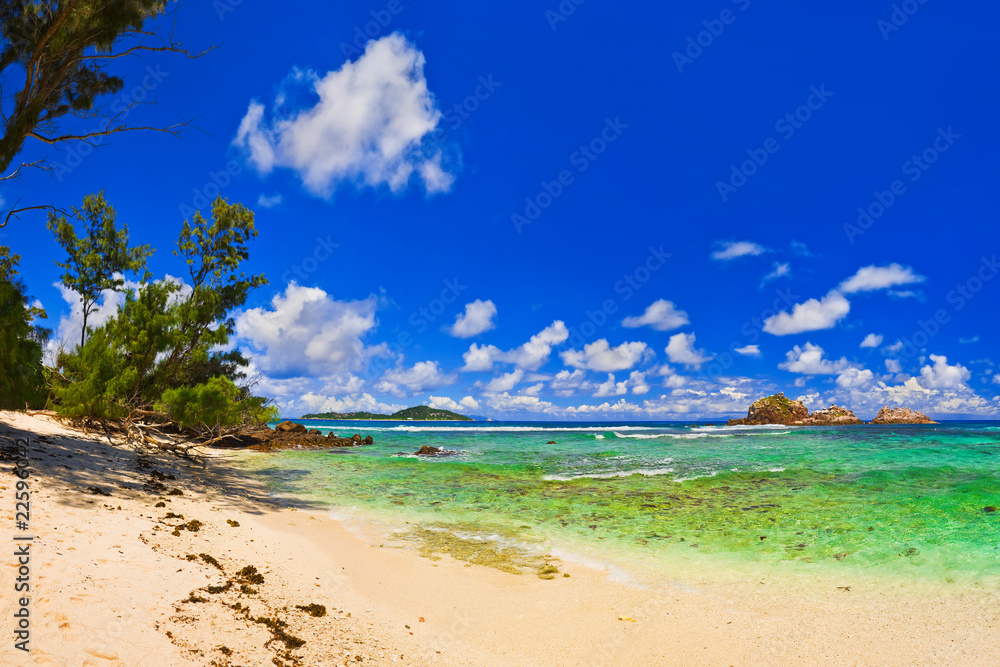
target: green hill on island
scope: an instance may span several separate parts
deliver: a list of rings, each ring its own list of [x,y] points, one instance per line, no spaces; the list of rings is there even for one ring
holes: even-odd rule
[[[390,415],[367,412],[336,413],[332,412],[302,415],[302,419],[356,420],[433,421],[474,421],[472,418],[445,410],[432,408],[427,406],[416,406],[399,411]]]

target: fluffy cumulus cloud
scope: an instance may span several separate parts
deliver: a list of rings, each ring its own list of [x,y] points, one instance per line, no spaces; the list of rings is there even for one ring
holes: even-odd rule
[[[556,396],[567,397],[588,391],[593,385],[587,379],[587,372],[583,370],[578,369],[571,372],[567,370],[561,371],[554,376],[549,383],[550,389]]]
[[[786,360],[777,367],[790,372],[805,375],[835,375],[843,373],[851,366],[850,362],[845,358],[835,361],[826,359],[824,351],[822,347],[807,342],[804,346],[796,346],[786,354]]]
[[[457,402],[451,398],[430,396],[428,405],[433,408],[459,412],[463,410],[478,410],[481,404],[471,396],[467,396]]]
[[[902,365],[900,361],[892,359],[886,359],[885,362],[886,369],[888,373],[897,374],[902,373]]]
[[[677,309],[672,302],[661,299],[650,305],[641,316],[626,317],[621,324],[628,328],[636,328],[646,326],[658,331],[667,331],[679,328],[690,323],[686,312]]]
[[[320,288],[302,287],[293,282],[281,293],[274,296],[269,307],[252,309],[239,314],[236,319],[237,340],[251,349],[256,364],[265,372],[276,377],[308,376],[318,377],[347,370],[358,370],[369,355],[362,339],[378,325],[375,317],[376,301],[374,297],[359,301],[337,301]]]
[[[758,345],[746,345],[746,346],[734,349],[735,352],[743,356],[760,356],[761,354],[760,350]]]
[[[442,371],[437,361],[423,361],[415,364],[410,368],[398,368],[386,372],[375,389],[382,393],[389,393],[399,397],[421,393],[454,383],[457,378]]]
[[[883,335],[869,334],[865,338],[860,345],[861,348],[876,348],[881,345],[884,339]]]
[[[647,350],[646,342],[632,342],[624,343],[616,347],[611,347],[607,339],[600,339],[584,346],[584,350],[569,350],[560,354],[565,364],[574,368],[604,372],[612,372],[630,369],[642,360]]]
[[[460,338],[470,338],[495,328],[496,324],[494,320],[497,314],[497,308],[491,300],[484,301],[478,300],[466,304],[464,312],[457,316],[455,323],[449,328],[449,332],[452,336]]]
[[[536,370],[549,360],[553,346],[561,344],[568,339],[569,333],[564,322],[556,320],[551,325],[532,337],[524,344],[507,352],[492,345],[478,345],[473,343],[463,357],[465,364],[462,371],[491,371],[495,363],[509,363],[525,370]]]
[[[695,334],[685,334],[681,333],[671,337],[666,348],[666,353],[669,359],[672,363],[684,365],[689,367],[698,368],[702,364],[713,358],[705,354],[704,350],[699,350],[695,348],[695,342],[696,338]]]
[[[859,269],[857,273],[843,282],[839,287],[839,291],[845,294],[851,294],[859,292],[879,290],[897,286],[924,282],[925,278],[916,274],[911,268],[902,266],[896,263],[884,267],[870,266]]]
[[[764,331],[780,336],[832,328],[850,312],[850,304],[844,296],[835,290],[820,300],[812,299],[794,306],[791,313],[782,312],[766,319],[764,325]]]
[[[928,365],[921,368],[920,384],[924,387],[930,389],[954,390],[963,388],[971,376],[971,371],[959,364],[949,365],[945,356],[931,354],[930,359],[934,365]]]
[[[837,377],[836,382],[837,386],[846,389],[859,389],[870,385],[874,380],[874,375],[871,370],[854,368],[848,368]]]
[[[524,379],[525,372],[521,369],[515,369],[513,372],[507,373],[495,378],[485,385],[485,391],[488,393],[498,393],[507,392],[511,390]]]
[[[615,376],[609,373],[605,382],[597,386],[597,389],[593,395],[595,397],[621,396],[628,393],[628,385],[627,381],[616,382]]]
[[[730,242],[719,243],[719,248],[712,253],[711,258],[717,260],[722,261],[726,261],[746,256],[756,256],[767,252],[767,249],[756,243],[745,241]]]
[[[318,72],[295,70],[288,80],[287,89],[279,95],[269,119],[264,104],[252,102],[239,127],[234,144],[245,151],[249,160],[262,175],[279,168],[294,169],[311,192],[328,197],[342,181],[369,186],[387,185],[393,192],[403,190],[416,175],[429,193],[449,190],[454,178],[442,165],[442,153],[429,151],[424,140],[435,128],[442,117],[424,77],[425,56],[399,33],[368,42],[363,56],[321,76]],[[314,106],[293,108],[290,101],[304,86],[316,99]]]

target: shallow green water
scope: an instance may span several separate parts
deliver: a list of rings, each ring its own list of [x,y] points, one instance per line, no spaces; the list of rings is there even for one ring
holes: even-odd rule
[[[591,558],[643,562],[722,558],[765,566],[772,564],[940,581],[989,583],[1000,580],[1000,511],[989,511],[1000,504],[1000,424],[981,422],[912,427],[687,427],[677,424],[532,424],[486,423],[459,425],[310,421],[309,427],[344,434],[374,435],[375,446],[341,451],[293,451],[241,458],[241,464],[264,478],[275,494],[339,509],[348,508],[394,518],[554,546]],[[411,455],[424,444],[455,451],[454,455],[429,458]]]

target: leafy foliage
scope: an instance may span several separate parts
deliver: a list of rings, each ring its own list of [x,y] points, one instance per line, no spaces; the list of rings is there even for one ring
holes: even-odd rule
[[[116,225],[116,212],[106,200],[103,192],[85,197],[82,209],[74,207],[73,215],[83,226],[85,234],[79,238],[73,225],[65,216],[49,215],[48,227],[68,255],[68,261],[56,264],[65,271],[62,280],[64,286],[80,295],[82,304],[83,322],[81,334],[81,346],[85,341],[88,319],[101,293],[107,290],[118,290],[125,284],[122,274],[145,272],[147,258],[153,254],[149,246],[129,247],[129,232],[126,224],[119,230]],[[148,279],[148,274],[144,274],[142,279]]]
[[[29,306],[23,283],[19,279],[17,269],[20,259],[19,255],[12,255],[8,247],[0,247],[0,409],[22,409],[26,406],[39,408],[46,399],[45,381],[42,363],[42,347],[48,336],[48,330],[32,325],[33,319],[46,317],[44,310]]]
[[[247,207],[218,198],[214,203],[211,223],[198,214],[183,226],[176,253],[188,264],[192,285],[166,280],[144,284],[138,291],[126,291],[126,299],[116,316],[95,331],[77,352],[61,355],[59,362],[65,382],[56,383],[57,411],[69,416],[121,420],[139,412],[161,409],[186,426],[214,430],[273,417],[264,400],[252,396],[248,387],[239,387],[247,362],[237,350],[226,351],[234,326],[230,311],[243,305],[250,291],[267,283],[263,276],[246,276],[239,267],[248,257],[247,243],[257,236],[253,214]]]
[[[1,0],[0,5],[0,73],[6,81],[9,75],[23,76],[24,84],[4,86],[2,99],[5,124],[0,142],[0,171],[6,171],[29,137],[51,144],[102,136],[129,128],[115,124],[122,109],[111,109],[115,113],[107,121],[105,129],[83,135],[61,134],[57,132],[58,121],[67,116],[94,117],[97,98],[122,91],[123,79],[107,73],[107,66],[115,58],[144,51],[184,51],[170,41],[148,46],[141,39],[153,35],[143,27],[150,20],[164,13],[167,0]]]
[[[277,418],[277,409],[265,406],[263,399],[244,396],[244,392],[228,379],[223,377],[214,377],[206,383],[191,387],[182,387],[165,391],[162,397],[161,410],[171,416],[181,428],[204,426],[213,429],[237,426],[247,422],[262,423]]]

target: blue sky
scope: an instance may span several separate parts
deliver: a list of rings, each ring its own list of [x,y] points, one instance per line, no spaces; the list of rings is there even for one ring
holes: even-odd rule
[[[166,125],[187,117],[198,127],[179,139],[152,132],[118,136],[86,155],[29,145],[24,158],[47,156],[57,164],[54,176],[35,174],[0,189],[4,202],[73,204],[102,187],[137,242],[154,244],[153,273],[184,277],[171,251],[183,219],[217,193],[254,208],[260,233],[248,267],[271,280],[239,313],[236,343],[250,354],[261,391],[275,398],[288,416],[319,410],[385,410],[425,403],[491,417],[542,419],[695,419],[742,413],[755,397],[781,390],[817,409],[837,401],[870,418],[881,405],[910,405],[941,418],[1000,414],[998,354],[997,114],[997,6],[983,2],[960,9],[935,0],[892,3],[691,2],[682,7],[597,2],[425,3],[413,1],[309,3],[279,14],[257,3],[219,1],[184,5],[178,13],[178,36],[188,48],[219,47],[197,61],[156,53],[119,65],[131,87],[146,82],[150,104],[134,110],[128,123]],[[57,285],[59,251],[40,217],[26,217],[4,229],[33,295],[47,308],[57,339],[73,340],[77,316]]]

